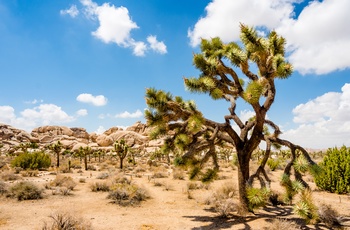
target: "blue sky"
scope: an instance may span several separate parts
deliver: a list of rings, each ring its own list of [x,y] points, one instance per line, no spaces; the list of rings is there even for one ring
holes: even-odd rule
[[[141,1],[121,0],[62,0],[58,1],[36,0],[0,0],[0,75],[2,87],[0,93],[0,122],[29,131],[36,127],[46,125],[62,125],[70,127],[84,127],[89,132],[100,132],[113,126],[128,126],[138,121],[144,122],[143,112],[146,107],[144,96],[146,87],[162,89],[195,101],[207,117],[221,122],[228,106],[225,102],[214,102],[205,95],[193,95],[185,91],[182,77],[198,76],[198,71],[192,66],[192,54],[199,51],[198,44],[201,38],[219,37],[226,42],[239,40],[239,22],[257,27],[261,33],[274,29],[287,39],[288,60],[294,65],[295,71],[289,80],[277,80],[277,98],[267,117],[279,124],[283,132],[282,137],[309,148],[325,148],[350,144],[350,57],[347,52],[350,48],[350,15],[347,11],[350,7],[350,0],[303,1],[297,0],[215,0],[211,1],[185,0],[174,1],[154,0]],[[237,109],[242,118],[247,118],[253,113],[245,103],[240,103]]]

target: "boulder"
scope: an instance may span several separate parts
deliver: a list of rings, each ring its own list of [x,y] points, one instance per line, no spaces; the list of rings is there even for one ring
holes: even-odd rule
[[[99,135],[96,139],[96,142],[99,146],[104,147],[111,146],[114,142],[112,138],[104,134]]]

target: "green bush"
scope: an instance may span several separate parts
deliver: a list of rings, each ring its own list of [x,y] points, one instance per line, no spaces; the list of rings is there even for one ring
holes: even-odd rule
[[[51,160],[49,155],[39,151],[37,152],[30,153],[26,152],[21,154],[14,159],[11,163],[12,167],[20,167],[23,169],[32,169],[32,170],[44,168],[48,168],[51,164]]]
[[[339,149],[338,148],[328,149],[326,154],[323,160],[320,164],[321,172],[315,176],[315,183],[320,189],[334,193],[343,194],[350,192],[350,149],[344,146]]]
[[[39,188],[34,184],[31,182],[26,181],[22,181],[10,187],[8,196],[11,197],[17,198],[19,201],[26,200],[32,200],[39,199],[43,198],[43,190]]]
[[[275,171],[280,166],[280,162],[279,159],[275,159],[269,158],[267,162],[267,164],[271,170],[271,171]]]

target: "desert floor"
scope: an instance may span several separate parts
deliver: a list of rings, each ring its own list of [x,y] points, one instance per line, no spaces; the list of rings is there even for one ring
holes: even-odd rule
[[[66,173],[61,175],[72,177],[77,184],[70,195],[53,195],[53,190],[45,189],[44,198],[39,200],[19,201],[0,195],[0,229],[16,230],[25,229],[42,229],[44,222],[49,223],[51,220],[49,216],[55,213],[67,213],[91,224],[92,229],[136,229],[147,230],[156,229],[160,230],[167,229],[171,230],[184,229],[270,229],[272,220],[279,218],[287,219],[299,224],[302,229],[329,229],[322,224],[314,225],[307,225],[299,218],[293,214],[291,206],[269,206],[243,218],[233,215],[228,218],[219,217],[206,202],[217,188],[224,184],[231,183],[236,183],[236,170],[230,167],[221,167],[219,175],[221,179],[215,181],[208,186],[201,187],[199,182],[189,182],[186,175],[184,180],[173,179],[173,167],[151,167],[146,165],[142,166],[145,171],[135,173],[135,168],[130,167],[122,173],[134,183],[144,187],[149,193],[151,198],[134,207],[123,207],[111,202],[107,197],[108,192],[92,192],[90,186],[94,182],[102,180],[96,178],[104,172],[115,173],[119,171],[116,164],[100,170],[89,171],[74,169],[72,173]],[[313,189],[313,196],[316,204],[326,203],[330,205],[342,215],[348,217],[350,216],[350,196],[334,194],[318,191],[309,177],[308,182]],[[19,180],[5,183],[11,184],[23,180],[32,181],[44,188],[49,183],[57,177],[52,171],[44,171],[33,177],[23,177]],[[282,170],[268,173],[272,180],[272,189],[283,192],[279,186],[279,180]],[[161,170],[168,175],[164,178],[152,178],[153,172]],[[188,191],[188,183],[197,183],[200,188]],[[103,163],[95,163],[97,169]]]

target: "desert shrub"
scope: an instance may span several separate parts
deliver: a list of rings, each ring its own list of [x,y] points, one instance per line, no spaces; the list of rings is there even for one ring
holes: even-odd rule
[[[293,210],[294,208],[294,213],[301,217],[302,218],[308,223],[310,223],[312,224],[317,222],[319,218],[318,216],[317,209],[316,205],[313,202],[311,189],[305,189],[301,192],[300,196],[300,200],[294,205]]]
[[[87,170],[96,171],[97,170],[95,166],[93,165],[88,165],[87,168]]]
[[[298,180],[292,181],[288,175],[283,173],[281,181],[281,185],[285,188],[285,192],[283,201],[286,203],[291,204],[294,197],[297,194],[305,189],[304,185],[299,181]]]
[[[185,166],[186,164],[184,159],[180,156],[176,156],[174,159],[173,165],[174,164],[176,166]]]
[[[21,171],[21,173],[20,173],[22,177],[37,177],[38,175],[38,170],[24,170],[26,171]]]
[[[8,192],[8,188],[6,187],[8,187],[6,183],[4,181],[0,181],[0,195],[3,195],[7,193]]]
[[[331,228],[335,226],[341,226],[342,218],[338,213],[337,211],[333,209],[330,205],[322,204],[318,206],[318,212],[319,220],[324,223],[329,228]]]
[[[92,183],[90,186],[91,191],[94,192],[100,192],[98,191],[106,192],[110,191],[110,184],[109,184],[106,182],[94,182],[96,183]]]
[[[194,190],[202,188],[201,187],[199,183],[195,182],[188,182],[187,185],[187,190]]]
[[[181,170],[174,170],[173,173],[173,179],[179,180],[183,180],[185,179],[185,175],[183,171]]]
[[[37,152],[30,153],[26,152],[22,153],[15,158],[11,163],[12,167],[20,167],[23,169],[32,169],[32,170],[51,167],[50,166],[51,164],[51,160],[49,155],[39,151]]]
[[[270,158],[267,160],[267,164],[271,170],[271,171],[275,171],[280,165],[280,161],[278,159],[274,159]]]
[[[5,181],[13,181],[17,180],[21,178],[19,175],[12,173],[14,172],[8,171],[6,171],[1,174],[1,179]]]
[[[276,218],[275,220],[274,218],[269,226],[264,228],[266,230],[295,230],[302,229],[297,224],[291,221],[286,220],[284,219]]]
[[[65,187],[71,190],[73,190],[76,185],[76,183],[73,179],[72,177],[67,176],[57,175],[55,179],[51,182],[51,186],[61,187]]]
[[[109,173],[101,173],[97,175],[96,178],[99,179],[107,179],[109,177]]]
[[[322,162],[320,163],[321,173],[315,175],[315,183],[320,189],[334,193],[343,194],[350,192],[350,149],[344,146],[339,149],[338,148],[328,149],[324,158]]]
[[[271,193],[269,189],[265,188],[261,188],[247,187],[247,196],[249,203],[249,208],[252,210],[265,206],[268,200],[269,200],[270,194]]]
[[[227,183],[215,190],[215,192],[207,199],[206,203],[212,206],[215,211],[216,212],[217,212],[220,217],[224,217],[225,218],[229,216],[229,214],[237,209],[237,204],[234,202],[233,197],[236,191],[236,185],[235,187],[233,183]]]
[[[145,189],[138,186],[134,184],[116,184],[111,187],[111,189],[107,198],[112,199],[114,203],[116,203],[122,206],[136,205],[145,200],[149,198],[148,192]]]
[[[10,197],[16,198],[20,201],[25,200],[32,200],[39,199],[43,198],[43,190],[31,182],[26,181],[22,181],[10,187],[9,192],[7,196]]]
[[[115,175],[111,178],[112,185],[113,184],[131,184],[131,180],[124,176],[124,175],[120,173]]]
[[[84,178],[79,178],[79,183],[85,183],[86,181],[86,179]]]
[[[91,230],[92,228],[90,223],[80,218],[77,218],[73,216],[66,213],[58,213],[48,216],[52,219],[51,223],[44,222],[44,226],[40,229],[45,230]]]
[[[212,182],[214,180],[218,177],[217,172],[217,170],[213,169],[207,169],[205,173],[203,174],[201,178],[201,182],[206,183]]]

